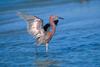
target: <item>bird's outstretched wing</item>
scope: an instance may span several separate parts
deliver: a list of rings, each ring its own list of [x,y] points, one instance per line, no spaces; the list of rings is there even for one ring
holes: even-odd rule
[[[45,39],[43,39],[45,35],[43,27],[43,20],[35,16],[27,15],[20,12],[19,14],[18,12],[18,15],[28,22],[27,25],[27,30],[30,34],[35,36],[37,40],[42,41],[43,40]]]
[[[32,22],[30,23],[34,22],[35,19],[39,19],[42,23],[43,21],[43,20],[35,16],[25,14],[21,12],[18,12],[17,14],[26,21],[28,22]]]

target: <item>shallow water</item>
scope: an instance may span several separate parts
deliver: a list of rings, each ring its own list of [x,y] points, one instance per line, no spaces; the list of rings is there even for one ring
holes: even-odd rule
[[[2,0],[4,1],[0,1],[0,67],[100,67],[100,1],[98,0],[54,0],[14,0],[12,1],[8,0]],[[45,52],[45,47],[43,46],[38,47],[38,54],[35,53],[35,49],[34,38],[27,33],[26,28],[26,24],[24,20],[20,18],[17,14],[17,12],[23,12],[28,14],[35,15],[43,19],[46,24],[50,15],[57,15],[65,18],[63,19],[65,20],[60,20],[59,25],[58,23],[57,29],[55,35],[49,44],[49,52],[47,55]]]

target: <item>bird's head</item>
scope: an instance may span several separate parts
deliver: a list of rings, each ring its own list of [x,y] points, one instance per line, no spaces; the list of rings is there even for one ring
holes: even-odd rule
[[[60,18],[61,19],[63,20],[64,18],[57,16],[50,16],[50,20],[51,18],[54,22],[56,26],[57,25]]]

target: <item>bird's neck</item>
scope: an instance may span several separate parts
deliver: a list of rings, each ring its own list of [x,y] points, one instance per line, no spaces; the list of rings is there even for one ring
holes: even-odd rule
[[[49,42],[54,34],[56,29],[55,26],[54,22],[52,18],[48,19],[50,20],[50,25],[52,30],[49,32],[47,32],[48,38],[47,42]]]
[[[53,35],[54,34],[56,29],[53,18],[50,17],[50,25],[52,30],[51,31],[52,37]]]

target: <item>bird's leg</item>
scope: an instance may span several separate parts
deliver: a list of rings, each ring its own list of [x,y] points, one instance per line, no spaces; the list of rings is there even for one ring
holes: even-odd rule
[[[38,47],[36,43],[35,44],[35,52],[37,55],[38,51]]]
[[[35,50],[37,54],[37,45],[35,45]]]
[[[48,52],[48,43],[46,43],[46,52]]]

